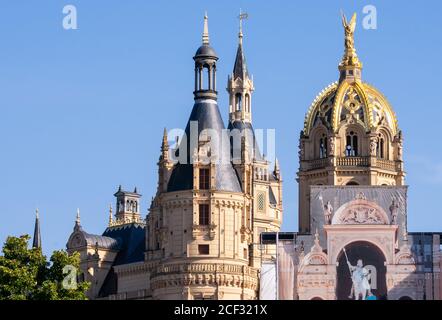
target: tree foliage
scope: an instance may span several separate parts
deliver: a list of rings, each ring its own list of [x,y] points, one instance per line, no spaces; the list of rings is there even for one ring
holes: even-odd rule
[[[48,263],[40,248],[29,248],[29,244],[30,236],[24,235],[19,237],[8,237],[5,242],[2,251],[3,255],[0,255],[0,300],[4,299],[13,300],[83,300],[87,298],[85,294],[89,287],[89,282],[77,282],[77,270],[79,271],[80,258],[78,252],[71,255],[62,250],[54,251]]]

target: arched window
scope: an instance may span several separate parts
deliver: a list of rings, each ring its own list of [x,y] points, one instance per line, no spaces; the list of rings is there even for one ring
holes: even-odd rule
[[[204,81],[204,85],[203,90],[210,90],[211,88],[211,70],[209,66],[207,65],[205,65],[203,71],[204,74],[205,72],[207,76],[205,77]]]
[[[377,152],[377,157],[382,159],[386,158],[386,148],[384,136],[381,134],[378,135]]]
[[[245,97],[245,108],[246,112],[250,112],[250,98],[249,94],[246,94]]]
[[[241,93],[237,93],[235,96],[235,110],[238,111],[242,110],[242,97]]]
[[[327,157],[327,138],[325,134],[322,134],[322,135],[319,140],[319,158],[322,159]]]
[[[358,138],[357,134],[353,131],[350,131],[346,136],[346,143],[345,154],[347,157],[351,157],[358,156]]]

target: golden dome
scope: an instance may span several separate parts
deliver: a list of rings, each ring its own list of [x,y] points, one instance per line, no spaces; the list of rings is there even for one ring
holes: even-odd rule
[[[361,80],[362,63],[358,59],[354,45],[354,33],[356,25],[356,13],[348,23],[344,15],[342,16],[345,36],[345,47],[344,56],[338,68],[340,72],[340,78],[338,82],[333,83],[324,89],[315,99],[309,109],[305,119],[303,132],[304,136],[309,136],[312,128],[317,124],[321,123],[330,129],[337,133],[342,124],[350,122],[362,124],[366,132],[376,131],[379,126],[388,127],[395,136],[398,130],[396,117],[390,105],[387,100],[377,89]]]
[[[309,109],[306,115],[303,132],[305,136],[309,136],[311,130],[316,124],[321,123],[330,128],[333,132],[337,133],[342,124],[347,122],[349,117],[354,118],[356,122],[361,124],[367,132],[376,130],[379,126],[386,126],[391,129],[392,134],[396,135],[398,129],[396,116],[387,100],[382,93],[372,86],[364,82],[358,80],[353,82],[345,81],[333,83],[325,88],[315,99]]]

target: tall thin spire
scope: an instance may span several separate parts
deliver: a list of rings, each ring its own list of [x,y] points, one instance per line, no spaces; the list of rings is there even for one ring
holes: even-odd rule
[[[205,45],[209,45],[209,36],[208,23],[208,19],[207,12],[205,12],[204,21],[204,28],[202,38],[202,44]]]
[[[168,133],[166,128],[164,128],[162,143],[161,148],[161,160],[169,161],[169,150],[168,137]]]
[[[33,248],[37,248],[41,249],[41,237],[40,230],[39,215],[39,211],[37,207],[36,212],[36,214],[34,230],[33,244]]]
[[[244,80],[246,76],[249,77],[246,64],[246,60],[243,51],[243,32],[242,21],[248,18],[248,13],[243,13],[240,9],[240,13],[238,17],[239,21],[238,46],[237,53],[234,66],[233,74],[233,78],[235,79],[239,77],[240,78]]]
[[[75,221],[76,225],[80,225],[81,224],[80,219],[80,210],[81,209],[77,208],[76,221],[76,223]]]

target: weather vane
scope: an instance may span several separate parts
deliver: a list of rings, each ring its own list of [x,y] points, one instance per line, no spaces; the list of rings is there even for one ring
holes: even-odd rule
[[[240,8],[240,13],[238,17],[238,18],[240,22],[240,33],[242,30],[242,20],[248,19],[248,14],[246,13],[242,13],[241,9]]]

